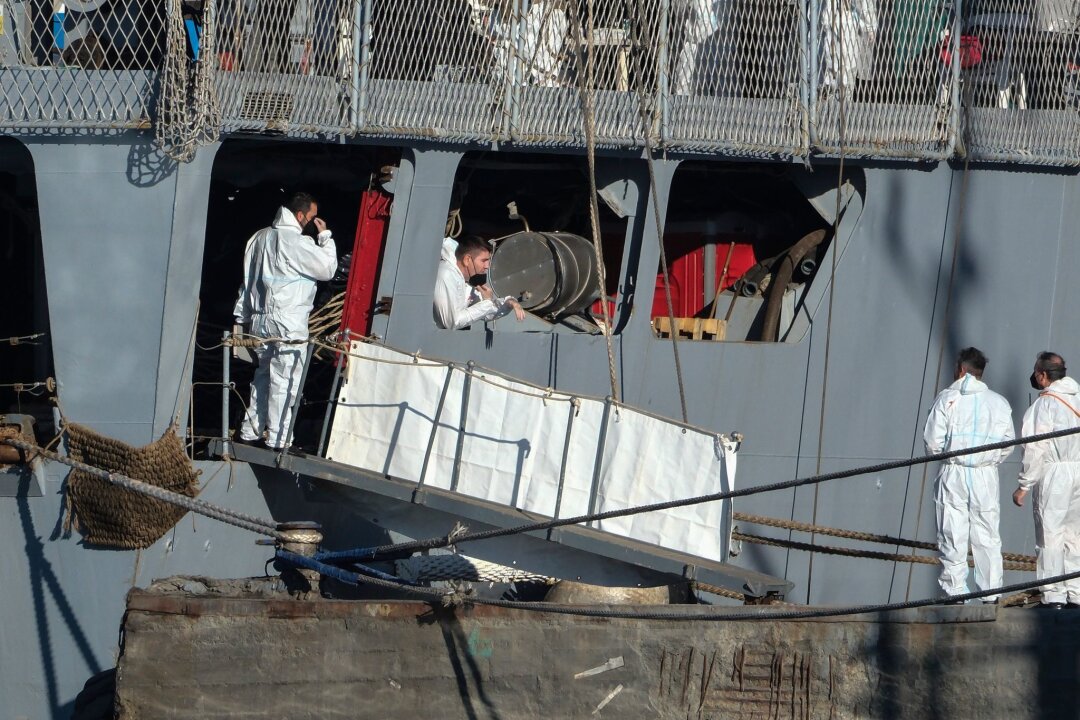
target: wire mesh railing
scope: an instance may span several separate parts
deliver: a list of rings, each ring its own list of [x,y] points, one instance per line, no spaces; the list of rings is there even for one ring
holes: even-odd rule
[[[166,12],[165,0],[70,0],[50,3],[37,0],[0,0],[0,126],[15,128],[118,128],[148,126],[153,114],[155,84],[163,56]]]
[[[147,127],[153,122],[159,144],[180,160],[225,131],[278,132],[303,135],[368,135],[453,141],[583,146],[588,122],[599,145],[654,148],[748,156],[806,156],[818,153],[937,160],[968,152],[973,159],[1064,165],[1080,164],[1080,4],[1066,0],[85,0],[0,0],[0,127],[37,130]]]
[[[269,130],[298,133],[347,133],[351,131],[350,107],[355,97],[354,50],[357,31],[355,5],[351,0],[262,0],[256,3],[245,0],[217,0],[217,54],[214,85],[221,107],[221,120],[225,130]]]
[[[967,0],[963,14],[963,31],[968,47],[960,87],[964,108],[964,139],[971,156],[981,159],[1071,165],[1080,164],[1080,6],[1070,0]]]
[[[898,3],[879,0],[821,0],[811,17],[814,70],[811,92],[813,111],[812,145],[823,151],[868,156],[903,156],[922,159],[939,159],[952,155],[957,128],[956,67],[954,61],[952,0],[906,0]]]
[[[503,69],[510,53],[506,44],[515,29],[508,15],[490,10],[478,2],[434,2],[430,0],[367,0],[363,9],[370,13],[371,39],[365,44],[366,60],[360,67],[365,74],[366,94],[361,132],[452,139],[495,140],[505,99]]]
[[[726,3],[709,0],[671,0],[668,11],[668,79],[663,107],[666,111],[664,142],[669,146],[734,152],[805,155],[808,151],[806,85],[806,15],[801,4],[787,0],[732,0]]]

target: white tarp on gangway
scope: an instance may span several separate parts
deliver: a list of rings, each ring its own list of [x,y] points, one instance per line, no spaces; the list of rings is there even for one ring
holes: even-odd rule
[[[442,488],[549,517],[568,517],[731,490],[734,484],[737,442],[723,435],[666,420],[602,399],[565,394],[515,381],[492,371],[434,361],[373,344],[354,342],[342,385],[326,455],[328,459],[437,488]],[[603,531],[714,560],[725,560],[730,529],[727,501],[697,505],[600,521],[593,526]]]

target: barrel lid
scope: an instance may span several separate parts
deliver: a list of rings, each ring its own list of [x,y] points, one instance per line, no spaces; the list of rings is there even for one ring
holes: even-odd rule
[[[531,309],[548,303],[557,290],[558,274],[549,244],[543,233],[519,232],[499,241],[488,271],[489,281],[497,296],[512,296],[519,299],[524,308]]]

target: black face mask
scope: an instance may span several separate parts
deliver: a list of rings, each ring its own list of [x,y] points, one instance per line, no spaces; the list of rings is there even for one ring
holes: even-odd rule
[[[1036,377],[1034,372],[1029,376],[1029,381],[1032,388],[1037,391],[1042,389],[1037,382]]]
[[[467,281],[470,286],[476,287],[487,284],[487,277],[486,273],[479,273],[471,276]]]
[[[319,232],[313,220],[303,226],[302,230],[302,234],[309,236],[313,238],[317,238]]]

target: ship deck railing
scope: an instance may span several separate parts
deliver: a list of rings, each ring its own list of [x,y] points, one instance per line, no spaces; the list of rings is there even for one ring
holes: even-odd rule
[[[590,95],[596,142],[601,146],[735,157],[796,157],[836,155],[938,161],[962,155],[977,160],[1075,166],[1080,158],[1080,10],[999,0],[991,12],[973,0],[909,2],[881,0],[637,0],[636,4],[577,0],[201,0],[90,0],[59,13],[25,0],[0,0],[6,23],[0,37],[0,127],[27,132],[157,127],[158,142],[180,146],[240,132],[269,132],[300,136],[369,137],[390,140],[580,148],[586,143],[585,95]]]

